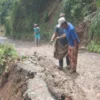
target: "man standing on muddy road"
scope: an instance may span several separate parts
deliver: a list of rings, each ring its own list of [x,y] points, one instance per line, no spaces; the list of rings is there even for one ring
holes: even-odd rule
[[[57,24],[55,30],[55,31],[51,39],[51,44],[54,40],[55,39],[57,38],[55,37],[62,36],[64,33],[64,29],[60,28]],[[68,43],[67,38],[65,37],[66,38],[59,39],[58,41],[64,48]],[[58,67],[60,70],[63,69],[63,56],[60,60],[59,58],[59,67]],[[65,56],[66,56],[67,69],[70,65],[70,62],[68,56],[64,55]],[[60,14],[60,18],[64,18],[65,20],[65,15],[66,14],[62,13]],[[60,48],[55,47],[58,49]]]
[[[72,73],[76,72],[77,62],[78,50],[80,41],[77,34],[75,30],[75,28],[71,23],[67,22],[64,18],[60,18],[58,21],[59,24],[58,24],[61,28],[65,29],[65,34],[61,35],[63,36],[58,36],[57,39],[59,39],[67,37],[68,43],[68,56],[70,61],[71,69],[71,73]]]

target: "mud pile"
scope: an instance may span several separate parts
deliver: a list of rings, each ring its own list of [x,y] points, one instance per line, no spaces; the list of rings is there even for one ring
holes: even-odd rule
[[[27,85],[26,81],[34,76],[33,74],[29,73],[29,72],[24,70],[21,68],[16,64],[12,65],[11,67],[9,67],[8,71],[5,71],[2,75],[0,79],[0,100],[30,100],[26,94],[24,97],[24,94],[27,89]]]

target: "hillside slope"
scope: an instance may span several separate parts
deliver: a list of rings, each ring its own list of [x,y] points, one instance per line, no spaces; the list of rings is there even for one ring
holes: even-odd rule
[[[7,17],[5,26],[6,30],[6,35],[11,35],[13,37],[20,39],[25,39],[30,40],[32,39],[33,41],[33,24],[35,23],[39,24],[39,25],[41,28],[41,35],[43,39],[48,39],[50,33],[50,35],[51,35],[53,31],[51,30],[54,30],[54,26],[57,22],[57,19],[61,10],[60,11],[61,6],[58,6],[62,3],[56,0],[43,0],[41,1],[37,0],[37,2],[34,0],[29,1],[31,2],[26,2],[22,0],[21,0],[14,2],[14,7],[11,12],[11,16],[10,14],[9,17]]]

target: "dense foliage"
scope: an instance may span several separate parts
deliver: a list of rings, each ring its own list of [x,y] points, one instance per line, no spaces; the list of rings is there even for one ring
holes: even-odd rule
[[[75,23],[79,23],[80,20],[81,22],[84,18],[86,16],[90,14],[95,10],[96,10],[96,9],[90,6],[91,7],[89,7],[88,6],[92,4],[94,0],[64,0],[64,11],[66,15],[66,18],[69,19],[67,20]],[[87,8],[84,12],[84,8],[85,8],[88,7],[88,9]]]
[[[62,2],[59,6],[58,9],[60,10],[57,12],[55,12],[56,14],[53,13],[53,15],[50,22],[46,22],[48,19],[48,14],[52,11],[53,11],[53,5],[50,9],[50,2],[51,4],[55,3],[57,0],[20,0],[1,0],[0,3],[0,16],[1,22],[5,24],[6,32],[8,36],[12,36],[18,39],[22,39],[24,38],[29,40],[32,39],[33,41],[33,23],[39,23],[40,28],[41,26],[41,31],[43,39],[46,38],[44,39],[51,38],[48,36],[52,36],[49,34],[52,34],[53,31],[49,31],[54,29],[55,21],[57,24],[57,21],[58,17],[57,17],[62,10],[62,12],[64,11],[66,15],[67,20],[70,21],[75,24],[79,23],[83,21],[86,19],[90,21],[91,21],[91,23],[89,31],[87,34],[89,33],[90,39],[98,39],[96,38],[100,37],[100,27],[99,29],[100,23],[100,11],[99,7],[97,9],[96,4],[100,7],[100,0],[62,0]],[[52,1],[53,3],[51,3]],[[56,6],[55,4],[54,6]],[[51,8],[51,11],[50,10]]]
[[[95,41],[100,39],[100,8],[98,8],[98,9],[95,16],[92,18],[91,26],[90,27],[90,35],[92,40],[96,40]]]
[[[92,52],[99,52],[100,54],[100,1],[98,0],[97,0],[96,5],[97,3],[97,11],[96,11],[94,16],[92,18],[89,32],[89,37],[90,35],[89,39],[93,41],[90,41],[89,45],[88,43],[88,50]]]
[[[9,62],[11,62],[17,57],[17,53],[13,46],[9,44],[0,44],[0,74],[2,74],[3,70],[7,67]]]
[[[88,45],[87,47],[88,51],[93,52],[100,53],[100,45],[94,41],[91,41]]]
[[[0,0],[0,24],[4,24],[5,20],[5,18],[9,13],[12,8],[13,2],[13,0]]]
[[[28,34],[29,36],[33,31],[33,23],[35,23],[39,22],[40,17],[39,16],[44,9],[46,4],[48,1],[49,0],[29,0],[31,1],[25,0],[18,0],[16,1],[15,2],[13,6],[13,10],[11,12],[10,17],[9,15],[6,19],[5,27],[6,26],[7,33],[9,36],[9,34],[13,36],[14,37],[20,38],[23,34],[24,36],[26,32],[26,39]]]

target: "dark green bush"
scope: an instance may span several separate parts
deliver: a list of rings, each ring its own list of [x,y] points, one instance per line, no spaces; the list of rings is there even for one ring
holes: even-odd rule
[[[89,4],[90,4],[94,1],[88,0],[64,0],[64,5],[63,3],[64,7],[64,11],[66,15],[67,20],[72,22],[75,23],[79,23],[80,20],[81,22],[84,18],[84,13],[82,11],[86,5],[87,6]],[[88,12],[88,14],[89,14],[89,13]]]

